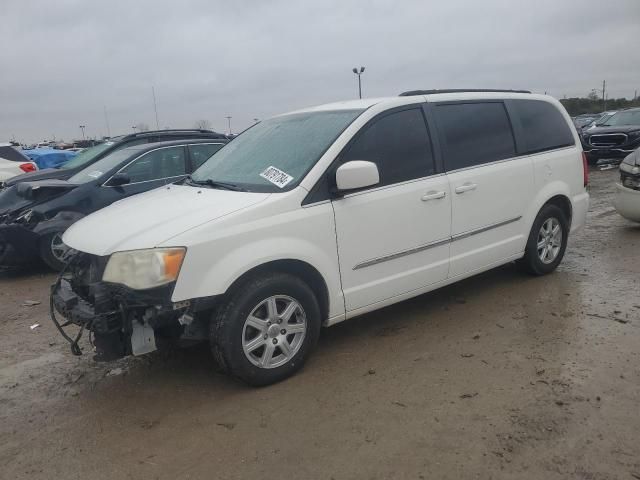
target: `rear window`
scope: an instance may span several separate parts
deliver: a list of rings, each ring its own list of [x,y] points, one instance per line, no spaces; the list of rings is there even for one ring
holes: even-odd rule
[[[0,146],[0,159],[12,161],[23,162],[28,162],[31,160],[12,146]]]
[[[514,138],[506,110],[502,102],[475,102],[473,103],[439,104],[435,109],[440,137],[443,148],[445,167],[448,171],[480,165],[513,157],[516,155]]]
[[[510,106],[518,117],[522,128],[523,149],[522,153],[534,153],[559,148],[571,146],[575,144],[573,135],[567,123],[559,110],[553,105],[547,102],[535,100],[510,100]]]

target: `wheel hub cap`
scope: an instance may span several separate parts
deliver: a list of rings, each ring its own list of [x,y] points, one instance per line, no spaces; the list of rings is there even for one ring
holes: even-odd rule
[[[242,334],[242,345],[245,356],[253,365],[262,368],[275,368],[285,364],[295,356],[301,347],[305,337],[307,325],[305,313],[300,303],[292,297],[281,295],[275,295],[264,300],[255,306],[245,321]]]
[[[549,264],[556,260],[559,254],[562,245],[563,235],[562,228],[558,219],[554,218],[548,218],[542,225],[537,238],[537,250],[539,259],[545,264]]]

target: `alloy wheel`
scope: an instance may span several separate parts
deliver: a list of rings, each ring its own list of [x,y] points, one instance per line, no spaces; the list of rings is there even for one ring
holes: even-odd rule
[[[279,367],[292,359],[302,346],[307,329],[307,321],[305,313],[299,302],[291,297],[283,295],[275,295],[264,300],[254,307],[251,312],[245,320],[242,335],[242,346],[246,357],[255,366],[268,369]]]
[[[545,264],[553,263],[559,255],[561,249],[563,237],[562,227],[558,219],[554,217],[546,219],[542,225],[538,234],[537,241],[537,249],[539,260]]]

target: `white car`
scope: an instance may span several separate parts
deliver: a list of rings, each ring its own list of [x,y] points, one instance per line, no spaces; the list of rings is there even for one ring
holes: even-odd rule
[[[21,174],[38,170],[36,164],[9,143],[0,143],[0,182],[4,181]]]
[[[640,222],[640,148],[626,157],[620,165],[620,172],[621,176],[620,183],[616,183],[616,192],[614,198],[614,206],[619,214],[629,220]]]
[[[298,370],[317,342],[320,329],[435,289],[517,259],[533,275],[550,274],[562,260],[570,233],[584,225],[588,206],[587,173],[578,135],[562,105],[551,97],[511,91],[413,91],[397,97],[351,101],[310,108],[264,120],[235,138],[185,181],[118,202],[79,221],[65,233],[63,241],[77,252],[52,292],[56,312],[92,331],[99,360],[155,350],[155,337],[170,335],[208,339],[219,366],[253,386],[277,382]]]

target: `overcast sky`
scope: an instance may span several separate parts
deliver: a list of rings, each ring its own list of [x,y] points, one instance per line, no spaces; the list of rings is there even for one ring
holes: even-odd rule
[[[252,120],[310,105],[357,97],[357,79],[350,69],[363,65],[363,96],[386,96],[417,88],[453,88],[457,87],[522,88],[557,96],[584,96],[606,78],[610,97],[633,97],[635,88],[640,90],[640,0],[525,0],[359,1],[337,0],[301,1],[126,0],[95,1],[77,0],[2,0],[0,38],[0,142],[12,139],[31,142],[54,137],[67,140],[82,137],[78,125],[86,125],[87,136],[106,136],[105,106],[112,135],[132,132],[131,126],[140,122],[156,127],[151,88],[155,87],[160,127],[191,128],[198,119],[208,119],[216,130],[226,131],[226,115],[232,116],[232,129],[237,132],[251,124]]]

